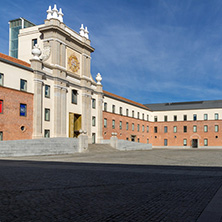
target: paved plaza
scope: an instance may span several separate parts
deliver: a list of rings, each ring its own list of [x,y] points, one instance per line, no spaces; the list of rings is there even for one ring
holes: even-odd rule
[[[190,222],[194,221],[203,222],[221,222],[222,196],[222,150],[207,150],[190,149],[184,150],[169,149],[165,150],[159,149],[148,151],[117,151],[107,147],[91,146],[89,151],[81,154],[54,156],[3,158],[0,161],[0,222],[25,221],[93,221],[118,221],[122,222],[149,221]]]

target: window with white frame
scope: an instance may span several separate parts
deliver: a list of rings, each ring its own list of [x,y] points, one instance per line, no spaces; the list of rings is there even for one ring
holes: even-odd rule
[[[149,115],[147,115],[147,121],[149,121]]]
[[[168,117],[166,116],[164,116],[164,121],[167,122],[168,121]]]
[[[112,113],[115,113],[115,105],[112,105]]]
[[[134,109],[132,112],[132,116],[134,119]]]
[[[4,84],[4,74],[2,73],[0,73],[0,85],[3,86]]]
[[[158,121],[158,117],[156,116],[154,116],[154,122],[157,122]]]
[[[127,118],[129,114],[129,110],[127,109],[126,109],[126,114]]]
[[[140,116],[140,113],[138,111],[137,113],[137,117],[139,120]]]
[[[92,108],[95,109],[96,107],[96,99],[93,98],[92,101]]]
[[[104,111],[107,111],[107,103],[105,101],[104,106]]]
[[[49,85],[45,85],[45,96],[46,98],[50,98],[50,86]]]
[[[46,108],[45,109],[45,121],[50,121],[50,109]]]
[[[197,114],[193,114],[193,121],[196,121],[197,119]]]
[[[174,115],[174,121],[177,121],[177,117],[178,116]]]
[[[72,90],[71,101],[73,104],[77,104],[77,99],[78,91],[76,90]]]
[[[21,79],[20,80],[20,90],[23,91],[27,91],[27,80]]]
[[[96,126],[96,117],[94,116],[92,116],[92,126]]]
[[[215,113],[215,120],[218,120],[219,118],[219,114],[217,113]]]
[[[204,114],[204,120],[208,120],[208,114]]]
[[[122,115],[122,107],[120,107],[119,110],[119,114]]]
[[[44,137],[46,138],[50,138],[50,130],[49,129],[45,129],[44,132]]]
[[[144,112],[142,115],[142,120],[144,120]]]

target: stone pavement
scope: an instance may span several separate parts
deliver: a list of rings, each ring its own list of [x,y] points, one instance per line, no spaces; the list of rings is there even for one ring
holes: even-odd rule
[[[214,222],[221,221],[222,185],[222,150],[171,150],[133,151],[123,152],[105,147],[105,149],[92,147],[89,151],[81,154],[71,155],[17,158],[5,158],[0,160],[0,222],[16,221],[21,222],[32,221],[88,221],[93,222],[114,221],[128,222],[133,221],[151,221],[188,222],[196,221],[201,222],[205,221]]]

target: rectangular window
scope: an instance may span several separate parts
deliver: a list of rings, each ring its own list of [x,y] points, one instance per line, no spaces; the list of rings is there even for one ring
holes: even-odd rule
[[[92,116],[92,126],[96,126],[96,117],[94,116]]]
[[[166,116],[164,116],[164,121],[167,122],[168,121],[168,117]]]
[[[197,114],[193,114],[193,121],[196,121],[197,119]]]
[[[47,109],[46,107],[45,112],[45,121],[50,121],[50,109]]]
[[[132,111],[132,116],[134,119],[134,111]]]
[[[104,106],[104,111],[107,111],[107,103],[105,101]]]
[[[142,115],[142,120],[144,120],[144,112]]]
[[[185,134],[187,131],[187,126],[183,126],[183,130]]]
[[[72,96],[71,101],[73,104],[77,104],[77,99],[78,91],[76,90],[72,90]]]
[[[126,114],[127,118],[129,114],[129,110],[127,109],[126,109]]]
[[[147,121],[149,121],[149,115],[147,115]]]
[[[32,39],[32,50],[37,43],[37,39]]]
[[[204,139],[204,146],[208,146],[208,139]]]
[[[44,130],[44,137],[46,138],[50,138],[50,130],[46,130],[48,129]]]
[[[115,120],[112,120],[112,129],[115,129]]]
[[[27,80],[21,79],[20,80],[20,90],[23,91],[27,91]]]
[[[187,121],[187,115],[184,115],[183,117],[184,121]]]
[[[96,134],[94,133],[92,133],[92,143],[95,144],[96,142]]]
[[[0,100],[0,114],[4,113],[3,112],[3,100]]]
[[[2,73],[0,73],[0,85],[3,86],[4,84],[4,74]]]
[[[92,101],[92,108],[95,109],[96,107],[96,99],[93,98]]]
[[[219,126],[217,125],[215,125],[215,132],[218,132],[219,130]]]
[[[122,121],[120,121],[120,125],[119,126],[121,130],[122,128]]]
[[[20,116],[26,116],[27,114],[27,105],[25,104],[20,104]]]
[[[107,120],[108,119],[104,118],[104,128],[107,128]]]
[[[3,133],[4,132],[0,131],[0,141],[3,141]]]
[[[142,125],[142,132],[144,132],[144,125]]]
[[[158,120],[157,116],[154,116],[154,122],[157,122]]]
[[[187,139],[183,139],[183,146],[187,146]]]
[[[177,131],[177,126],[176,127],[175,125],[173,130],[175,134]]]
[[[134,123],[132,123],[132,131],[134,131]]]
[[[45,85],[45,96],[46,98],[50,98],[50,86],[49,85]]]
[[[147,133],[149,133],[149,126],[147,126]]]
[[[140,129],[140,125],[138,124],[137,124],[137,129],[138,133]]]
[[[204,125],[204,132],[208,132],[208,126],[206,125]]]
[[[218,120],[219,118],[219,114],[217,113],[215,113],[215,120]]]
[[[164,133],[167,133],[168,131],[168,127],[166,126],[164,126]]]
[[[147,144],[149,144],[149,139],[147,139]]]
[[[119,110],[119,114],[122,115],[122,107],[120,107]]]
[[[177,117],[178,116],[174,115],[174,121],[177,121]]]
[[[193,132],[197,132],[197,126],[195,124],[193,127]]]
[[[115,113],[115,105],[112,105],[112,113]]]
[[[164,139],[164,146],[167,146],[168,144],[168,140],[166,139]]]
[[[204,120],[208,120],[208,114],[204,114]]]
[[[140,113],[138,111],[137,116],[138,120],[140,117]]]
[[[154,129],[154,133],[157,133],[158,131],[158,129],[155,125]]]
[[[126,122],[126,130],[130,129],[129,128],[129,124],[130,123]]]

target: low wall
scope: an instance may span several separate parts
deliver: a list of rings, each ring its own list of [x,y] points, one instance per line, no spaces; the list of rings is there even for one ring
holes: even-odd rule
[[[67,154],[71,154],[83,151],[83,147],[81,148],[80,146],[79,139],[75,138],[45,138],[41,139],[19,140],[5,141],[1,141],[0,144],[0,157],[19,156],[23,156],[42,155],[46,155]],[[86,149],[85,146],[84,149]]]

